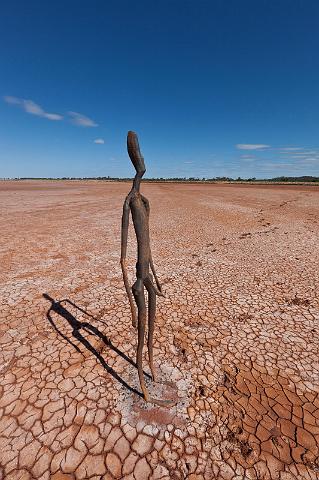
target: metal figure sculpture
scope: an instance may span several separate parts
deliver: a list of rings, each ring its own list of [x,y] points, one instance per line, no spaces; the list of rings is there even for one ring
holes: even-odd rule
[[[122,220],[121,249],[121,264],[124,284],[129,300],[132,318],[132,326],[138,329],[138,342],[136,360],[140,384],[145,401],[157,404],[163,406],[169,406],[176,403],[170,400],[162,400],[151,398],[149,394],[144,380],[142,364],[142,360],[147,313],[148,313],[148,335],[147,344],[150,368],[153,381],[155,381],[155,374],[153,360],[153,342],[154,326],[156,310],[156,296],[163,296],[162,289],[155,271],[150,247],[149,224],[149,215],[150,211],[149,202],[140,192],[140,182],[146,170],[143,158],[141,154],[136,133],[129,131],[127,138],[127,147],[129,156],[135,168],[136,172],[132,188],[124,202]],[[131,289],[129,284],[126,266],[126,259],[129,219],[129,212],[131,213],[138,246],[136,269],[136,280]],[[148,293],[148,312],[147,312],[144,291],[144,287]],[[137,319],[133,296],[137,307],[138,312]],[[156,285],[154,283],[150,268],[154,276]]]

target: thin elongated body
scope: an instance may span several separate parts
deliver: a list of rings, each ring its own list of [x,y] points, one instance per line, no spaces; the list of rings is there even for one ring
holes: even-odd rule
[[[148,317],[148,334],[147,343],[150,367],[153,380],[155,381],[155,373],[153,361],[153,342],[154,326],[156,310],[156,296],[163,296],[162,290],[156,274],[151,254],[149,228],[149,219],[150,209],[148,200],[140,193],[140,183],[145,171],[145,167],[144,160],[140,151],[136,133],[129,131],[127,138],[127,143],[128,153],[136,171],[136,173],[131,190],[124,201],[122,220],[121,249],[121,264],[124,283],[129,300],[132,317],[132,325],[138,329],[138,342],[136,360],[141,388],[144,396],[145,401],[149,401],[162,406],[169,406],[175,403],[169,400],[159,400],[150,397],[146,387],[143,374],[142,361],[144,341],[146,325],[146,320]],[[136,280],[131,289],[128,279],[126,265],[126,259],[129,218],[130,212],[132,217],[137,243]],[[145,299],[145,288],[148,293],[148,311],[147,311]],[[137,307],[137,317],[136,314],[135,303]],[[155,279],[155,285],[153,279],[153,274]]]
[[[130,208],[135,232],[136,236],[138,249],[137,253],[136,274],[137,278],[141,278],[145,279],[149,274],[150,256],[149,220],[149,213],[148,200],[139,193],[135,193],[131,196],[130,203]]]

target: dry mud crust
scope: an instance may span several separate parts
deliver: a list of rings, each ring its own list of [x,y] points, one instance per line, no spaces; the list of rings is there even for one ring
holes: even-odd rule
[[[318,244],[319,189],[315,187],[289,186],[142,184],[142,193],[149,197],[151,208],[151,237],[154,259],[166,296],[159,299],[155,336],[155,363],[160,383],[150,382],[146,352],[144,358],[145,375],[152,395],[159,398],[178,397],[176,407],[167,409],[145,404],[141,398],[135,361],[136,332],[132,327],[119,264],[121,211],[130,183],[33,181],[0,182],[0,254],[1,258],[0,285],[0,478],[12,479],[155,479],[256,479],[283,480],[319,478],[318,442],[319,434],[318,287],[319,283]],[[133,284],[136,247],[131,228],[128,255],[130,279]]]

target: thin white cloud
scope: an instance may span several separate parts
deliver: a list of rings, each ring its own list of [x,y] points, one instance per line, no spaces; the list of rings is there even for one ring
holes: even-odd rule
[[[319,154],[319,152],[315,150],[304,150],[300,151],[280,151],[281,156],[282,155],[285,155],[286,158],[301,158],[309,156],[318,156]]]
[[[43,109],[37,104],[34,102],[30,100],[22,100],[22,104],[25,111],[28,113],[36,115],[41,116],[45,113]]]
[[[299,163],[303,164],[306,163],[308,164],[312,163],[319,164],[319,157],[307,157],[305,158],[301,158]]]
[[[284,147],[286,148],[281,148],[280,150],[289,152],[290,151],[294,152],[295,151],[299,151],[305,149],[302,147]]]
[[[12,96],[5,96],[3,97],[5,102],[9,104],[20,104],[21,100],[17,98]]]
[[[71,118],[70,122],[77,126],[86,127],[96,127],[99,125],[91,119],[84,115],[77,112],[71,111],[69,111],[68,114]]]
[[[291,163],[284,163],[270,162],[266,162],[262,164],[263,169],[276,169],[291,168],[295,168],[295,164]]]
[[[283,157],[279,157],[279,158],[287,160],[287,159],[291,159],[295,158],[296,159],[300,159],[304,158],[308,156],[307,154],[302,154],[304,155],[290,155],[287,157],[288,156]]]
[[[4,101],[10,105],[16,105],[23,109],[26,112],[32,115],[38,116],[53,121],[58,121],[63,119],[64,117],[59,114],[46,112],[40,105],[29,99],[25,99],[19,98],[12,96],[3,96]],[[77,126],[86,127],[96,127],[99,125],[94,121],[81,113],[70,111],[66,113],[68,113],[71,123]],[[96,139],[103,140],[94,143],[104,143],[104,139]]]
[[[97,144],[104,144],[105,143],[104,139],[100,138],[98,138],[94,140],[94,143]]]
[[[31,100],[21,99],[16,97],[10,96],[3,97],[5,102],[12,105],[17,105],[21,107],[24,111],[30,114],[34,115],[54,121],[58,121],[63,119],[63,116],[58,114],[45,112],[42,107]]]
[[[284,155],[287,157],[295,156],[295,157],[307,155],[307,153],[305,152],[296,152],[292,151],[290,152],[284,151],[280,151],[279,154]]]
[[[240,158],[242,162],[255,162],[256,158],[256,156],[254,155],[250,155],[246,154],[248,155],[240,155]]]
[[[263,149],[270,148],[270,145],[262,144],[236,144],[236,148],[240,150],[258,150]]]
[[[48,119],[54,121],[63,119],[63,116],[59,115],[60,114],[47,113],[45,112],[43,116]]]

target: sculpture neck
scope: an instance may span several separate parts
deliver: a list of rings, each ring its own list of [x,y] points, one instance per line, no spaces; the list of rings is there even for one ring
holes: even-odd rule
[[[133,181],[133,190],[139,193],[141,180],[142,179],[142,175],[140,174],[136,174]]]

